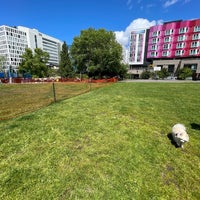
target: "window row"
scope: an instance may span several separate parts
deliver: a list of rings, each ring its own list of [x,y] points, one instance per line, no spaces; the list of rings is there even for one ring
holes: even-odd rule
[[[25,50],[26,46],[15,46],[9,45],[9,49],[21,50]]]
[[[21,34],[19,35],[26,35],[26,32],[21,31],[16,28],[5,27],[5,30],[8,32]]]
[[[12,53],[16,55],[21,55],[25,52],[23,51],[13,50],[9,50],[9,53]]]
[[[14,37],[8,36],[7,39],[9,41],[13,41],[21,43],[27,43],[27,42],[26,38],[21,38],[21,39]]]
[[[8,41],[8,44],[16,47],[24,47],[24,48],[28,47],[27,43],[22,43],[10,41]]]
[[[192,55],[190,56],[195,55],[199,55],[199,49],[192,49],[189,51],[189,55]],[[183,50],[176,50],[175,52],[175,56],[180,56],[184,55],[185,51]],[[162,56],[170,56],[170,51],[162,51]],[[157,57],[158,53],[159,52],[151,52],[150,55],[152,57]]]
[[[177,39],[178,43],[180,41],[186,41],[187,39],[187,35],[179,35]],[[172,42],[173,39],[176,39],[170,36],[167,37],[164,37],[164,41],[165,43],[170,42]],[[200,38],[200,33],[196,33],[198,34],[193,34],[191,39],[194,40],[199,40]],[[159,43],[160,39],[161,38],[153,38],[152,40],[152,44],[154,44]]]
[[[188,27],[183,27],[179,29],[178,32],[180,34],[187,33],[188,31]],[[174,30],[175,29],[167,29],[169,30],[165,30],[164,35],[169,35],[173,34]],[[161,33],[161,31],[155,31],[153,32],[152,33],[152,37],[156,37],[160,35]],[[195,32],[200,32],[200,26],[195,26],[193,30]]]
[[[191,48],[200,47],[200,41],[195,41],[191,43],[190,46]],[[186,44],[185,42],[180,42],[182,43],[177,43],[176,46],[177,49],[181,48],[185,48]],[[170,49],[171,48],[171,44],[167,43],[169,44],[164,44],[163,47],[163,49]],[[152,45],[151,48],[151,50],[158,50],[158,45]]]

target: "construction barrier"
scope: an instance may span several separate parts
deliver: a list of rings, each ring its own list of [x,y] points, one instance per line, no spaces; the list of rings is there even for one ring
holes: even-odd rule
[[[88,79],[72,78],[41,78],[13,78],[11,79],[11,83],[35,83],[52,82],[81,82],[102,83],[117,82],[118,80],[117,76],[112,78],[98,79]],[[10,80],[6,78],[1,78],[0,81],[0,83],[10,83]]]

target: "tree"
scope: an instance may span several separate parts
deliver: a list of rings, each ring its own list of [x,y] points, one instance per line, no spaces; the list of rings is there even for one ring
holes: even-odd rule
[[[126,78],[127,76],[128,69],[128,65],[122,63],[119,68],[118,71],[118,76],[122,79]]]
[[[99,77],[106,76],[115,76],[119,74],[121,64],[122,56],[122,48],[120,44],[116,40],[115,36],[113,32],[102,29],[97,30],[90,28],[86,30],[82,30],[79,37],[75,37],[72,45],[70,51],[73,61],[79,72],[86,73],[90,76],[94,76],[98,75]]]
[[[49,54],[46,52],[45,52],[39,48],[37,48],[34,50],[33,65],[33,75],[34,75],[38,77],[46,77],[50,74],[48,73],[49,69],[47,65],[49,58]]]
[[[63,77],[68,77],[72,75],[73,71],[73,69],[69,55],[68,48],[68,47],[65,41],[64,42],[62,46],[62,50],[60,54],[59,72],[59,74]]]
[[[22,62],[20,64],[19,68],[19,72],[23,74],[31,74],[32,76],[39,77],[47,77],[48,75],[48,70],[47,63],[49,59],[49,55],[48,53],[43,51],[40,48],[36,48],[34,51],[34,55],[30,48],[27,48],[26,47],[24,55],[23,53],[21,57],[22,58]]]
[[[23,74],[24,76],[25,72],[27,74],[32,74],[33,72],[33,53],[31,49],[30,48],[26,48],[24,54],[21,55],[22,61],[19,66],[19,72]]]
[[[177,78],[180,80],[184,80],[188,77],[191,77],[193,73],[191,69],[187,67],[185,67],[183,68],[178,70],[177,73]]]

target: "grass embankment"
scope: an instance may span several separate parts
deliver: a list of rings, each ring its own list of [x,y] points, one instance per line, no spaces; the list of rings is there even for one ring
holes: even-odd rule
[[[199,104],[200,94],[199,84],[189,83],[119,83],[63,101],[15,119],[0,122],[0,149],[0,199],[101,199],[163,199],[167,200],[178,199],[182,200],[187,199],[200,199],[200,112]],[[190,136],[190,142],[186,144],[184,149],[175,148],[168,137],[172,126],[177,122],[185,124]]]

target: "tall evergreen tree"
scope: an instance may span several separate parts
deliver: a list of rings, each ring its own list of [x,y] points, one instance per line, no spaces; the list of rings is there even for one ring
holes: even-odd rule
[[[59,72],[60,76],[63,77],[68,77],[72,76],[73,72],[73,68],[70,60],[68,47],[65,41],[64,42],[62,46],[62,50],[60,54]]]

